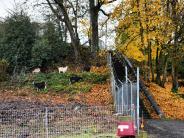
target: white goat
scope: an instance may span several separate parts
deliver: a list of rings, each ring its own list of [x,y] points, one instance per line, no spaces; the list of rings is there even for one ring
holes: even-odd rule
[[[64,67],[58,67],[59,74],[60,73],[62,73],[60,72],[65,73],[67,71],[68,67],[68,66]]]
[[[40,72],[40,68],[36,68],[32,71],[33,75],[35,73],[39,73]]]

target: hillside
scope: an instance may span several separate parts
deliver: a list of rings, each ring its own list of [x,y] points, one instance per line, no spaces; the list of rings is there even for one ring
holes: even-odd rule
[[[166,118],[171,119],[179,119],[183,120],[184,118],[184,98],[181,96],[184,95],[184,87],[180,87],[179,91],[180,92],[176,93],[171,92],[171,88],[172,86],[171,82],[167,82],[169,83],[166,83],[165,88],[163,88],[154,83],[150,83],[149,86],[149,88],[153,96],[157,103],[160,107],[161,109],[165,114]]]
[[[112,99],[110,91],[109,78],[108,69],[105,67],[92,67],[91,72],[68,72],[64,74],[62,72],[61,74],[52,72],[53,73],[44,74],[42,73],[34,75],[32,74],[27,74],[19,80],[21,80],[19,84],[10,87],[6,86],[1,87],[0,92],[0,109],[8,109],[31,108],[36,108],[42,106],[59,106],[63,104],[78,103],[85,105],[107,105],[112,104]],[[33,81],[39,82],[44,81],[48,82],[48,86],[46,90],[36,91],[32,84]],[[69,78],[74,75],[82,76],[83,80],[70,85]]]

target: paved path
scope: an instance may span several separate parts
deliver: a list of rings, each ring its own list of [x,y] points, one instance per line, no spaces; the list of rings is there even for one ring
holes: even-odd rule
[[[184,121],[166,120],[145,120],[145,130],[148,132],[149,138],[184,138]]]

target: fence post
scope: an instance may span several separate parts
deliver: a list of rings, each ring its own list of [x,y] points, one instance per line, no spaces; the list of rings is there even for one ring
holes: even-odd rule
[[[137,68],[137,132],[139,136],[139,68]]]
[[[127,84],[128,82],[128,75],[127,66],[125,66],[125,80]]]
[[[45,111],[45,126],[46,134],[46,138],[48,138],[48,108],[46,106]]]
[[[122,115],[124,112],[124,95],[123,88],[123,84],[120,85],[122,85],[121,89],[122,87],[122,92],[121,90],[122,94]]]

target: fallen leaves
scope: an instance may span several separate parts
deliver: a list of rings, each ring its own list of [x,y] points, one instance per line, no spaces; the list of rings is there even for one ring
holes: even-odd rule
[[[163,88],[153,83],[150,83],[150,87],[149,88],[153,96],[157,103],[160,107],[161,109],[164,113],[167,118],[175,119],[179,119],[184,120],[184,99],[179,96],[178,95],[173,93],[170,91],[172,86],[171,83],[167,83],[165,86],[165,88]],[[184,92],[182,88],[178,91],[182,91]]]
[[[84,93],[79,93],[72,95],[66,92],[66,93],[59,94],[49,91],[51,92],[45,93],[38,93],[33,90],[30,88],[25,88],[10,90],[0,90],[0,102],[7,103],[5,102],[14,101],[19,101],[36,102],[46,104],[50,106],[56,106],[62,104],[67,104],[71,102],[76,102],[89,105],[98,105],[103,106],[108,105],[112,103],[112,97],[110,91],[109,84],[107,83],[103,84],[97,84],[93,85],[92,89],[88,92]]]

